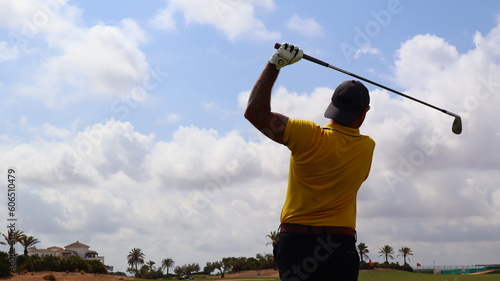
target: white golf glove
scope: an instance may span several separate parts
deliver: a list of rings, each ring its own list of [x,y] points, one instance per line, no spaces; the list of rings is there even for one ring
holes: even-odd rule
[[[279,70],[286,65],[290,65],[302,59],[303,55],[303,50],[293,45],[287,43],[283,43],[272,56],[269,60],[269,63],[275,65],[276,69]]]

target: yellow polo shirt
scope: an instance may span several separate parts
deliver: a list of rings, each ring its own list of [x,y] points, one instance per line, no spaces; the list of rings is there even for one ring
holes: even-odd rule
[[[359,130],[332,123],[322,127],[311,121],[289,119],[285,130],[284,143],[291,151],[288,185],[287,192],[281,215],[281,222],[317,226],[341,226],[356,229],[356,196],[361,185],[368,176],[370,170],[375,143],[370,137],[361,135]]]

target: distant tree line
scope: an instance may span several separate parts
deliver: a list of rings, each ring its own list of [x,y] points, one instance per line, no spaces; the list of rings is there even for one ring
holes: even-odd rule
[[[185,275],[199,274],[208,275],[214,273],[219,273],[223,279],[226,272],[234,272],[248,270],[257,270],[275,268],[274,258],[272,254],[257,254],[256,257],[230,257],[222,258],[222,260],[213,262],[208,262],[201,272],[201,266],[197,263],[192,263],[173,267],[175,263],[170,257],[162,260],[160,267],[156,268],[154,261],[145,262],[145,255],[140,248],[132,248],[127,257],[128,264],[130,267],[126,271],[138,278],[151,279],[179,277]],[[168,273],[170,268],[174,268],[173,269],[173,274]],[[162,271],[167,270],[166,274]]]
[[[379,256],[384,258],[385,262],[381,263],[376,262],[372,262],[368,254],[370,252],[367,245],[361,242],[362,243],[357,244],[357,250],[359,254],[360,258],[360,269],[387,268],[399,270],[403,270],[412,272],[413,268],[407,263],[407,259],[409,261],[409,256],[412,256],[413,254],[412,250],[408,247],[401,247],[398,251],[397,256],[403,257],[403,265],[400,265],[398,262],[394,263],[389,263],[389,259],[393,260],[395,252],[393,246],[385,245],[378,250]],[[272,241],[266,244],[270,244],[274,247],[277,243],[279,239],[279,235],[277,231],[271,231],[269,235],[265,235]]]
[[[398,251],[397,256],[403,257],[403,265],[400,265],[399,262],[393,263],[395,262],[389,263],[389,259],[393,260],[395,252],[393,246],[385,245],[379,249],[378,253],[380,254],[379,257],[383,257],[385,261],[382,263],[376,262],[372,262],[368,255],[369,251],[368,246],[364,243],[358,243],[357,248],[360,258],[360,269],[386,268],[408,271],[413,273],[413,268],[407,263],[407,259],[409,262],[409,256],[412,256],[413,254],[412,250],[408,247],[401,247]]]
[[[129,267],[126,271],[136,276],[134,277],[141,278],[150,279],[169,278],[172,276],[169,272],[169,269],[173,267],[175,263],[172,258],[166,258],[161,261],[160,265],[161,266],[157,268],[153,265],[157,264],[153,261],[145,262],[145,255],[140,248],[133,248],[127,256],[127,260]],[[164,269],[167,270],[166,274],[163,273]]]
[[[225,278],[225,273],[230,272],[236,272],[248,270],[252,270],[275,269],[276,267],[273,255],[271,254],[257,254],[255,258],[251,257],[228,257],[224,258],[220,261],[212,262],[208,262],[204,268],[203,272],[206,274],[210,274],[217,270],[221,277],[221,278]]]
[[[69,272],[90,273],[105,274],[109,273],[106,267],[100,260],[86,260],[76,255],[71,256],[67,258],[63,258],[54,256],[50,256],[40,257],[36,255],[28,256],[21,255],[17,257],[17,272],[28,271],[32,272],[35,271],[46,271]]]

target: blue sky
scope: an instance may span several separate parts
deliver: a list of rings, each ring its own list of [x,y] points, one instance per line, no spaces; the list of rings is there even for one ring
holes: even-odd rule
[[[79,240],[106,257],[106,263],[125,272],[127,251],[135,247],[141,248],[149,259],[159,263],[165,257],[173,258],[177,265],[198,262],[200,266],[230,256],[248,256],[271,252],[266,235],[277,228],[286,184],[288,150],[263,138],[242,116],[246,100],[255,80],[274,51],[274,42],[289,42],[300,46],[308,54],[461,115],[465,132],[458,136],[451,132],[452,117],[368,85],[372,98],[371,109],[361,132],[370,135],[377,143],[371,174],[358,195],[358,240],[369,245],[371,260],[382,261],[376,252],[384,245],[413,248],[412,264],[459,264],[494,263],[498,256],[500,221],[499,160],[498,147],[500,133],[495,123],[500,85],[500,5],[495,1],[481,1],[480,5],[464,1],[318,1],[313,4],[302,1],[244,0],[87,1],[35,0],[14,1],[0,0],[0,137],[1,169],[16,168],[19,183],[18,202],[19,228],[42,241],[37,247],[63,246]],[[326,124],[323,114],[334,87],[350,77],[303,60],[282,70],[273,93],[273,110],[290,116]],[[6,221],[5,211],[0,219]]]

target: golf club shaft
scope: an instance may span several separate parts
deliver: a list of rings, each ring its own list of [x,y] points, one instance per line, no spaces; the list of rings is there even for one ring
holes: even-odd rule
[[[384,89],[404,97],[420,103],[440,111],[456,118],[459,117],[458,115],[433,105],[420,100],[400,92],[380,84],[360,76],[340,68],[336,67],[316,58],[303,53],[303,58],[307,60],[329,68],[336,70],[345,74],[356,78]],[[274,47],[277,49],[282,45],[277,42]]]

